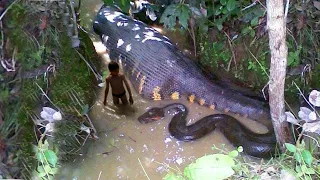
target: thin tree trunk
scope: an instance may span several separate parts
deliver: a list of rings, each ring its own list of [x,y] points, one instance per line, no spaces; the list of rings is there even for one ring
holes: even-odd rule
[[[284,12],[284,5],[283,0],[266,0],[267,10],[267,25],[269,36],[269,45],[271,53],[270,77],[269,86],[269,102],[272,121],[276,135],[276,137],[281,149],[285,146],[282,145],[286,142],[292,142],[291,132],[287,123],[286,120],[284,98],[284,87],[286,71],[287,61],[287,57],[286,34],[286,22]]]

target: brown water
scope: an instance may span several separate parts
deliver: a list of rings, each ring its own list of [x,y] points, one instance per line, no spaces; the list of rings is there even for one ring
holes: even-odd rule
[[[60,173],[55,179],[76,179],[83,180],[99,179],[103,180],[124,179],[147,179],[146,174],[153,180],[162,179],[168,171],[168,166],[174,168],[183,172],[183,168],[197,159],[202,156],[216,152],[211,149],[213,145],[220,147],[226,143],[224,150],[232,150],[233,148],[219,131],[215,131],[196,141],[190,142],[182,142],[170,137],[167,127],[171,117],[167,117],[160,121],[149,124],[141,124],[137,121],[137,117],[145,112],[150,107],[161,107],[174,101],[148,101],[141,98],[137,93],[133,92],[134,105],[124,108],[118,108],[112,105],[111,95],[109,94],[108,99],[109,105],[105,106],[102,103],[104,95],[104,87],[97,92],[99,96],[94,105],[90,113],[91,117],[96,128],[100,139],[95,141],[90,139],[85,146],[85,154],[72,162],[63,165]],[[192,104],[186,101],[178,100],[186,105],[189,111],[188,123],[192,123],[204,116],[217,112],[201,106],[197,104]],[[91,30],[91,19],[100,7],[101,0],[95,0],[93,1],[83,1],[83,12],[89,13],[84,15],[87,29],[93,34]],[[250,128],[263,132],[266,130],[253,121],[242,120],[246,125],[250,124]],[[100,42],[94,42],[99,52],[103,52],[103,48],[99,48]],[[107,55],[102,54],[105,65],[108,61]]]

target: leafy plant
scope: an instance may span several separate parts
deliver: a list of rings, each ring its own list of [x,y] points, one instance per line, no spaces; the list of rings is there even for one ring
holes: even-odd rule
[[[228,20],[233,16],[239,16],[240,14],[240,10],[239,12],[240,7],[240,3],[238,1],[232,0],[214,0],[211,5],[210,3],[208,6],[208,17],[213,17],[214,21],[213,20],[213,25],[220,31],[221,31],[223,27],[223,23]]]
[[[183,29],[188,29],[188,21],[190,17],[191,13],[191,11],[188,5],[184,4],[170,4],[165,10],[161,17],[160,22],[165,24],[163,25],[169,29],[175,29],[177,20],[178,20]]]
[[[53,179],[53,176],[57,173],[58,169],[58,158],[56,152],[52,150],[49,148],[49,144],[47,140],[46,139],[43,143],[41,139],[38,144],[38,146],[34,146],[34,148],[35,156],[38,162],[38,165],[36,171],[33,178],[37,177],[43,179]]]
[[[303,140],[300,144],[299,142],[295,145],[289,143],[285,143],[285,146],[288,151],[292,154],[294,155],[290,156],[292,158],[296,161],[296,165],[295,166],[294,171],[297,177],[305,179],[312,179],[312,176],[310,175],[315,175],[316,173],[316,171],[312,163],[313,163],[314,159],[312,156],[311,152],[309,150],[305,149],[305,144]]]
[[[235,174],[235,170],[239,164],[238,165],[238,160],[236,160],[236,159],[239,154],[239,152],[242,152],[242,147],[237,148],[239,149],[230,152],[230,153],[226,154],[218,153],[204,156],[197,159],[196,162],[189,164],[184,170],[183,174],[177,170],[177,174],[170,171],[169,172],[163,179],[166,180],[184,180],[188,179],[197,180],[213,180],[211,179],[220,180],[225,179],[230,177]],[[213,149],[217,149],[214,146]]]
[[[296,51],[293,52],[291,51],[288,52],[288,59],[287,66],[296,66],[300,64],[300,56],[302,47],[300,46],[299,46]],[[289,49],[292,49],[291,45],[289,43],[288,45]]]
[[[132,1],[129,0],[103,0],[103,2],[107,5],[112,6],[110,5],[115,5],[119,7],[123,12],[129,13],[130,6],[130,2]]]

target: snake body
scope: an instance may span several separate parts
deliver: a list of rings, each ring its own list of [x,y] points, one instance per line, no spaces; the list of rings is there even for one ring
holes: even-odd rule
[[[269,109],[265,102],[249,97],[225,88],[209,80],[194,62],[182,54],[169,39],[147,25],[124,14],[114,7],[103,6],[98,12],[93,24],[93,28],[96,34],[98,34],[109,52],[110,58],[118,62],[126,74],[134,88],[143,98],[154,100],[179,99],[186,98],[191,102],[196,102],[200,105],[209,107],[209,108],[241,115],[261,123],[269,129],[271,134],[273,133]],[[213,117],[205,118],[206,121],[200,122],[192,126],[185,126],[185,121],[186,111],[179,111],[179,116],[175,116],[170,126],[170,132],[177,138],[183,140],[193,140],[202,136],[216,128],[213,126],[208,129],[204,126],[212,121]],[[258,138],[251,143],[248,141],[242,146],[254,147],[251,154],[254,155],[261,153],[268,152],[271,147]],[[230,129],[229,136],[234,136],[248,132],[247,130],[240,131],[244,127],[233,122],[237,122],[225,115],[221,115],[230,125],[237,130]],[[256,134],[245,135],[247,140],[254,138],[261,137]],[[229,140],[236,142],[238,138],[232,138],[235,140]],[[196,132],[192,129],[198,129]]]
[[[201,119],[190,125],[187,125],[186,122],[188,111],[186,107],[182,104],[178,103],[174,103],[166,106],[162,108],[153,108],[149,110],[137,119],[142,123],[150,123],[160,119],[165,116],[165,112],[169,111],[174,114],[169,124],[169,131],[172,136],[181,141],[190,141],[198,139],[203,137],[218,128],[225,136],[235,147],[242,146],[245,153],[252,156],[263,158],[271,157],[275,153],[276,143],[276,139],[272,129],[269,129],[267,133],[263,134],[259,134],[252,131],[242,124],[236,119],[231,116],[224,114],[216,114],[207,116]]]

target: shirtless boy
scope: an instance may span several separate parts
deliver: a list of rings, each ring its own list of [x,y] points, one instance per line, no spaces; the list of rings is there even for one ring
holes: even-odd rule
[[[130,88],[128,83],[124,75],[120,73],[119,72],[119,65],[115,62],[113,61],[109,63],[108,68],[110,72],[110,74],[106,79],[106,85],[104,101],[104,105],[108,104],[107,103],[107,97],[109,90],[109,83],[111,86],[113,99],[113,103],[116,105],[119,105],[119,99],[121,99],[122,104],[126,105],[128,102],[126,95],[126,92],[123,85],[124,83],[129,94],[129,98],[130,104],[133,104],[133,100]]]

